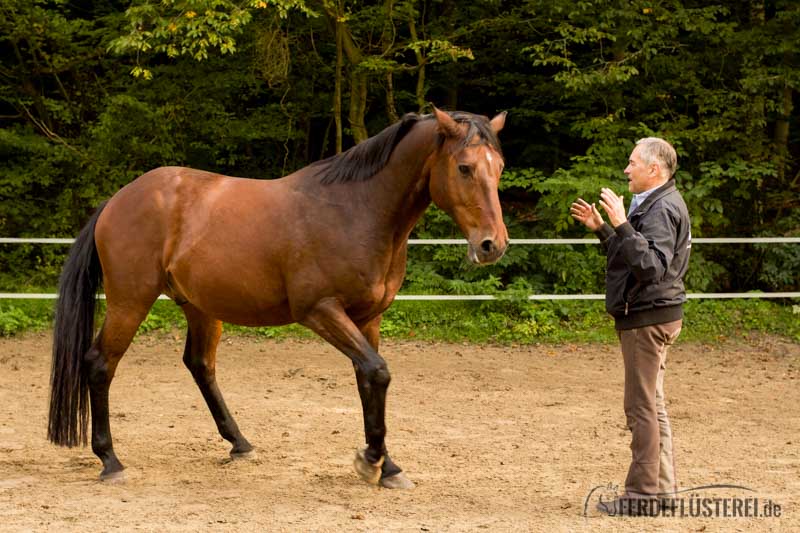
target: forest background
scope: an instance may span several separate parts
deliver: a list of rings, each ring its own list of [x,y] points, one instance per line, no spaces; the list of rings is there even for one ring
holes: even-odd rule
[[[622,171],[636,139],[657,134],[673,143],[679,154],[678,184],[690,209],[693,237],[800,236],[800,138],[796,94],[800,86],[800,4],[791,0],[694,1],[690,0],[475,0],[350,1],[346,0],[0,0],[0,237],[73,237],[97,204],[146,171],[161,165],[183,165],[236,176],[274,179],[358,143],[410,112],[429,113],[429,105],[490,115],[509,111],[501,137],[506,163],[500,195],[511,238],[585,237],[586,232],[569,218],[569,205],[577,195],[595,201],[600,187],[610,187],[630,198]],[[526,294],[603,293],[604,259],[598,245],[512,246],[499,265],[478,269],[465,264],[463,246],[411,246],[407,279],[401,294],[497,294],[501,302],[477,304],[414,304],[389,315],[384,330],[408,334],[425,327],[419,320],[452,315],[454,335],[471,319],[490,320],[494,337],[533,339],[564,329],[591,330],[603,308],[593,303],[526,303]],[[797,291],[800,284],[800,245],[698,244],[693,247],[687,287],[690,292]],[[0,244],[0,292],[49,292],[55,287],[67,246]],[[783,332],[800,339],[797,301],[734,303],[739,317],[758,316],[761,327],[779,321]],[[32,305],[0,301],[0,334],[37,324]],[[462,237],[444,213],[432,207],[414,231],[415,238]],[[709,302],[695,305],[696,315],[724,313],[731,305]]]

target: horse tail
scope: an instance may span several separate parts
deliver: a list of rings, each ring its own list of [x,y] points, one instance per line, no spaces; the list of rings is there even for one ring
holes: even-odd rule
[[[94,237],[97,219],[105,206],[105,201],[97,209],[80,233],[71,248],[59,281],[58,298],[55,310],[48,432],[48,439],[58,445],[72,447],[79,444],[86,445],[89,410],[88,397],[88,375],[82,362],[93,341],[96,298],[102,279],[102,269],[97,252]]]

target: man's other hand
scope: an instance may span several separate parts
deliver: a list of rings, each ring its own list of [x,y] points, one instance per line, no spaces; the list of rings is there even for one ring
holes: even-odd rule
[[[615,228],[627,221],[624,205],[624,200],[623,196],[618,196],[613,190],[606,188],[601,188],[601,195],[600,204],[608,216],[611,225]]]
[[[585,225],[590,231],[596,231],[603,225],[604,221],[601,215],[595,206],[595,204],[589,204],[579,197],[571,206],[570,212],[572,217],[577,221]]]

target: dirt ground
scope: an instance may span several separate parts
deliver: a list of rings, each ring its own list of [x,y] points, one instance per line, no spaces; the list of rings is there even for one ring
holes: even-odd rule
[[[411,491],[391,491],[362,483],[351,467],[354,451],[363,441],[360,405],[350,362],[323,342],[277,341],[225,336],[219,350],[218,381],[239,426],[258,451],[256,459],[233,462],[187,370],[181,365],[182,335],[139,336],[123,360],[111,390],[112,430],[118,455],[127,468],[124,484],[98,482],[100,464],[88,448],[65,449],[52,446],[45,438],[50,338],[43,334],[0,340],[0,531],[336,531],[340,530],[401,531],[589,531],[594,530],[729,531],[800,530],[800,346],[770,337],[715,346],[678,343],[669,355],[667,382],[668,407],[673,425],[679,481],[682,488],[728,483],[753,489],[706,489],[695,496],[758,497],[760,508],[769,500],[781,506],[781,517],[685,517],[627,518],[600,516],[593,508],[598,495],[623,482],[629,458],[629,439],[622,410],[622,365],[618,348],[612,345],[498,346],[385,342],[381,350],[393,374],[387,410],[388,450],[418,486]],[[588,513],[583,508],[590,491],[602,485],[589,499]]]

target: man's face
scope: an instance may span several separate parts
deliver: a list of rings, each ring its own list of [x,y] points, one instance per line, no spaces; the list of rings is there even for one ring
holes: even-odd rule
[[[640,156],[640,147],[636,146],[631,154],[629,158],[629,163],[624,172],[628,179],[629,192],[636,194],[646,191],[658,185],[660,174],[658,165],[653,163],[646,165]]]

